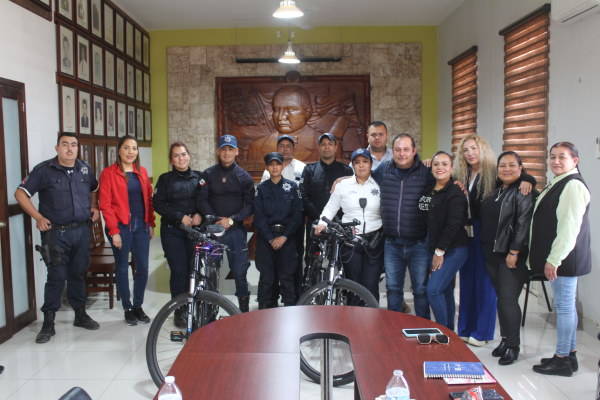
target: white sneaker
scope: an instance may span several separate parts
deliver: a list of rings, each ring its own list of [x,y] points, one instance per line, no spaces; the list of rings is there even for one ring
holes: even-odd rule
[[[463,342],[468,343],[469,341],[469,337],[460,337],[460,338]]]
[[[486,341],[481,341],[477,340],[472,337],[469,337],[467,343],[474,346],[479,347],[485,346],[484,345],[488,342]]]

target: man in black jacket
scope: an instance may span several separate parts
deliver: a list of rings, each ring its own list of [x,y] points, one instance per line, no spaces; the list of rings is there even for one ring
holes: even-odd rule
[[[335,160],[337,145],[335,137],[331,133],[326,133],[320,136],[318,144],[319,144],[320,160],[308,165],[304,168],[300,182],[300,191],[302,196],[304,209],[307,216],[306,233],[306,251],[305,260],[307,267],[310,261],[312,240],[310,238],[310,232],[315,221],[317,222],[325,206],[329,200],[332,186],[337,179],[345,176],[349,176],[353,175],[353,170],[347,165]]]
[[[235,163],[235,158],[238,154],[237,141],[235,137],[230,135],[224,135],[219,140],[219,147],[217,151],[220,163],[205,170],[196,190],[196,204],[199,211],[204,215],[214,215],[221,218],[217,223],[224,226],[226,230],[224,236],[220,238],[233,252],[227,253],[230,268],[233,274],[236,285],[236,295],[239,301],[240,311],[249,312],[249,292],[246,276],[250,263],[248,255],[247,232],[243,221],[254,213],[254,182],[250,175]]]

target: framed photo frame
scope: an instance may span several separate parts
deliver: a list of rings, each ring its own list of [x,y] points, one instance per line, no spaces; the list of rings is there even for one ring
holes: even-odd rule
[[[133,66],[131,64],[127,63],[127,73],[126,77],[127,93],[127,97],[134,100],[135,98],[135,70]]]
[[[59,74],[73,78],[75,77],[74,56],[74,31],[70,28],[60,22],[57,26],[58,28],[57,42],[58,54],[58,70]]]
[[[139,141],[143,141],[144,139],[144,110],[140,108],[137,108],[136,117],[136,137]]]
[[[116,102],[114,99],[106,97],[106,136],[110,138],[111,137],[116,137],[117,127],[117,123],[116,114],[117,110]]]
[[[150,105],[150,76],[148,73],[144,72],[143,77],[144,75],[143,82],[143,102],[149,105]]]
[[[104,63],[103,59],[104,57],[104,51],[102,47],[96,43],[92,42],[92,47],[91,45],[92,53],[92,84],[99,87],[104,88],[104,75],[103,71]]]
[[[106,149],[104,144],[95,144],[95,167],[96,179],[100,180],[99,179],[101,173],[106,166]]]
[[[145,140],[149,142],[150,141],[152,141],[152,132],[151,125],[152,127],[151,116],[151,110],[146,110],[144,111],[145,119],[144,123],[145,135]]]
[[[124,17],[117,12],[115,14],[115,46],[119,51],[124,53],[125,47],[125,40]]]
[[[105,48],[105,65],[104,69],[105,75],[105,89],[108,91],[115,92],[115,57],[114,53]]]
[[[102,19],[102,4],[101,0],[90,0],[90,10],[91,30],[91,34],[101,39],[103,38],[102,31],[103,20]]]
[[[121,95],[126,96],[126,87],[125,78],[126,74],[125,67],[125,61],[121,58],[117,56],[116,59],[116,92]]]
[[[117,135],[119,138],[127,134],[127,104],[119,102],[117,104]]]
[[[78,89],[79,95],[78,119],[79,133],[80,136],[91,136],[92,130],[91,116],[90,112],[92,103],[91,93],[88,91],[81,88]]]
[[[51,1],[49,0],[33,0],[34,3],[40,6],[46,10],[51,11],[52,11],[51,5]]]
[[[103,96],[94,93],[93,98],[93,113],[92,115],[94,123],[93,124],[93,137],[104,137],[105,127],[105,106],[104,102],[105,100]]]
[[[136,28],[135,29],[135,59],[138,63],[142,64],[142,34],[140,30]]]
[[[89,83],[90,81],[90,44],[89,39],[77,33],[77,80]]]
[[[117,147],[115,146],[108,146],[107,144],[107,158],[108,166],[115,164],[117,161]]]
[[[150,63],[149,58],[150,60],[149,40],[150,40],[148,36],[144,35],[143,36],[143,48],[142,52],[143,58],[143,64],[146,68],[150,68]]]
[[[87,164],[91,166],[93,165],[93,161],[92,154],[93,148],[92,144],[81,144],[80,147],[80,159]]]
[[[73,0],[56,0],[55,9],[58,15],[62,18],[72,23],[73,23]]]
[[[75,7],[76,25],[86,31],[89,31],[88,0],[73,0],[76,1]]]
[[[104,3],[104,37],[105,43],[111,46],[114,46],[114,9],[108,5],[109,4]]]
[[[136,96],[136,101],[139,102],[143,102],[143,75],[141,70],[136,68],[136,84],[135,88]]]
[[[127,110],[127,134],[135,136],[136,118],[136,113],[135,106],[131,105],[128,105]]]
[[[76,114],[77,97],[76,90],[76,86],[62,82],[60,82],[60,128],[61,132],[77,133]]]
[[[126,48],[126,55],[133,59],[134,57],[134,29],[132,24],[127,20],[126,23],[126,30],[125,28],[126,36],[125,40]]]

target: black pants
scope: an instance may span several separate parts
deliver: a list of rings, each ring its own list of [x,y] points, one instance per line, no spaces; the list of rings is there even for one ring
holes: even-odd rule
[[[164,252],[164,256],[167,260],[171,272],[169,284],[170,283],[171,298],[173,298],[180,294],[188,292],[189,288],[189,277],[191,269],[191,265],[194,255],[194,248],[193,241],[189,239],[187,233],[177,227],[165,224],[161,224],[161,242]]]
[[[304,254],[304,219],[301,225],[298,229],[296,233],[296,248],[298,256],[297,258],[298,264],[296,269],[293,274],[293,283],[294,289],[295,303],[297,302],[300,296],[300,291],[302,282],[303,272],[303,257],[300,255]],[[276,304],[279,298],[280,293],[279,290],[279,285],[274,283],[272,294],[271,304]],[[277,269],[275,269],[274,282],[278,283],[279,279]]]
[[[87,294],[85,289],[84,274],[89,267],[91,258],[90,254],[91,230],[88,226],[66,229],[62,232],[57,229],[41,232],[42,246],[51,243],[56,244],[66,252],[61,255],[62,263],[48,266],[47,278],[44,294],[44,303],[40,311],[58,311],[61,306],[61,297],[66,280],[67,284],[67,300],[74,309],[84,307],[87,301]]]
[[[314,220],[309,219],[306,221],[305,234],[306,242],[306,246],[304,254],[304,260],[306,265],[308,266],[310,265],[312,246],[313,248],[313,241],[311,238],[311,231],[313,230],[312,226],[314,222],[319,222]]]
[[[255,254],[256,266],[260,274],[258,288],[258,299],[259,303],[270,304],[273,297],[273,287],[277,285],[275,278],[275,270],[279,279],[279,291],[285,304],[291,304],[295,303],[294,294],[293,275],[297,264],[296,237],[293,235],[287,239],[283,246],[279,250],[275,251],[267,240],[262,235],[258,234]]]
[[[522,313],[518,301],[520,295],[524,285],[531,274],[526,265],[527,256],[527,252],[520,252],[517,261],[517,268],[512,269],[507,267],[506,260],[507,253],[497,253],[493,252],[493,246],[489,245],[483,245],[484,256],[486,260],[486,267],[498,297],[497,305],[497,309],[500,326],[501,335],[509,347],[516,347],[520,346],[520,326]]]
[[[371,292],[378,302],[380,298],[379,289],[379,283],[384,264],[384,240],[381,240],[374,250],[361,244],[355,243],[353,248],[344,245],[341,250],[341,258],[344,268],[346,278],[362,285]]]

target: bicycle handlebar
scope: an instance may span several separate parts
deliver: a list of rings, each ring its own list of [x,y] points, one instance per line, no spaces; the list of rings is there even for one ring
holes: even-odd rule
[[[188,233],[191,238],[200,241],[208,243],[214,246],[218,246],[223,250],[234,254],[236,253],[228,248],[230,247],[226,245],[211,239],[205,234],[182,223],[180,223],[179,228],[183,230]]]
[[[345,241],[352,242],[358,242],[365,246],[369,246],[369,242],[361,236],[350,236],[344,228],[346,227],[356,226],[362,224],[356,218],[352,222],[339,224],[328,219],[327,217],[323,216],[321,219],[334,229],[333,230],[340,234],[344,237]]]

